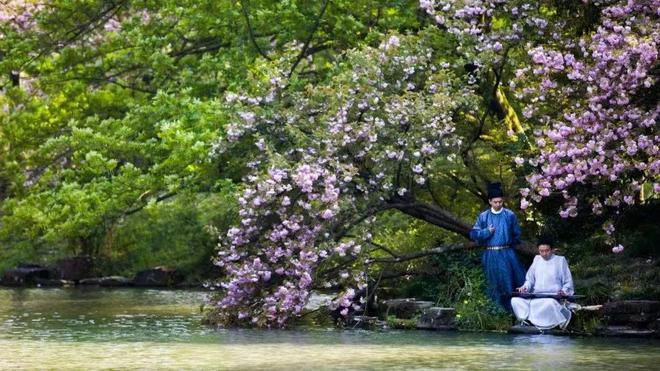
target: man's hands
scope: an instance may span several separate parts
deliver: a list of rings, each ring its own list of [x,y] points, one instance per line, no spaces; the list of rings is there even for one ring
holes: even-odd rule
[[[527,293],[528,291],[528,290],[525,286],[521,286],[521,287],[516,288],[516,291],[520,293]]]
[[[557,294],[558,295],[564,297],[564,296],[568,296],[569,295],[562,290],[559,290]]]

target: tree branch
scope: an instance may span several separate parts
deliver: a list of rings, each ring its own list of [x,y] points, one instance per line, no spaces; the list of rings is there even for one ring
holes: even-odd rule
[[[295,70],[298,65],[305,57],[308,49],[312,40],[314,34],[320,25],[321,20],[327,8],[329,0],[325,0],[322,5],[321,10],[304,44],[303,48],[300,53],[297,57],[288,75],[288,79],[292,76]]]
[[[449,212],[438,207],[432,205],[419,202],[412,200],[408,200],[400,198],[391,200],[389,206],[415,218],[423,220],[447,230],[454,232],[469,239],[469,233],[471,229],[471,225],[465,223]]]
[[[389,263],[391,264],[404,262],[421,258],[428,256],[434,255],[443,254],[450,251],[468,249],[473,248],[477,248],[478,246],[475,242],[470,241],[468,242],[445,245],[434,248],[413,253],[392,258],[377,258],[369,260],[369,263]]]
[[[504,52],[501,63],[499,69],[493,68],[493,72],[495,75],[495,82],[493,86],[492,90],[488,96],[488,100],[486,108],[479,121],[479,126],[472,139],[468,143],[466,148],[462,151],[464,154],[471,150],[472,147],[476,142],[482,134],[486,119],[491,111],[491,107],[490,103],[496,98],[496,94],[500,84],[503,71],[507,61],[509,49],[511,48],[507,47]]]
[[[124,212],[124,216],[127,216],[138,212],[148,205],[145,202],[144,204],[128,211]],[[172,192],[160,196],[156,198],[156,202],[160,202],[175,196],[178,193],[174,192]],[[142,198],[144,194],[139,197]]]
[[[255,48],[259,54],[265,58],[270,61],[272,59],[268,55],[263,52],[256,41],[255,35],[252,27],[247,9],[246,4],[248,0],[242,0],[241,3],[242,12],[245,19],[250,39]]]

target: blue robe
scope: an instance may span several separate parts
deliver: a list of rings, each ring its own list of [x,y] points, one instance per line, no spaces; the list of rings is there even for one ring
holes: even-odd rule
[[[502,212],[495,214],[490,208],[479,215],[470,233],[470,238],[484,247],[495,246],[509,246],[510,248],[495,250],[485,250],[482,256],[482,263],[488,285],[487,294],[495,302],[508,311],[512,312],[510,297],[514,289],[523,285],[525,281],[525,272],[513,249],[520,241],[521,231],[516,215],[510,210],[503,207]],[[495,228],[494,233],[488,230],[489,224]]]

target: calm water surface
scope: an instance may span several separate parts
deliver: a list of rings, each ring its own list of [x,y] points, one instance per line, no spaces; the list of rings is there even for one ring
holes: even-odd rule
[[[603,370],[660,369],[660,342],[656,340],[554,337],[547,335],[522,335],[424,332],[420,331],[341,331],[333,329],[313,329],[292,331],[212,330],[200,324],[200,306],[205,296],[204,292],[127,289],[0,289],[0,369],[282,369],[368,369],[372,370],[451,369],[520,369],[561,370],[584,369]]]

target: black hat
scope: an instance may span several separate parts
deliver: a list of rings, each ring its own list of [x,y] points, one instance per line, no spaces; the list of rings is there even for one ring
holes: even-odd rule
[[[554,243],[554,240],[552,236],[546,233],[539,235],[537,242],[537,246],[542,245],[548,245],[552,247]]]
[[[495,183],[490,183],[487,187],[488,198],[489,200],[493,198],[501,197],[505,197],[504,196],[503,192],[501,188],[501,183],[497,182]]]

